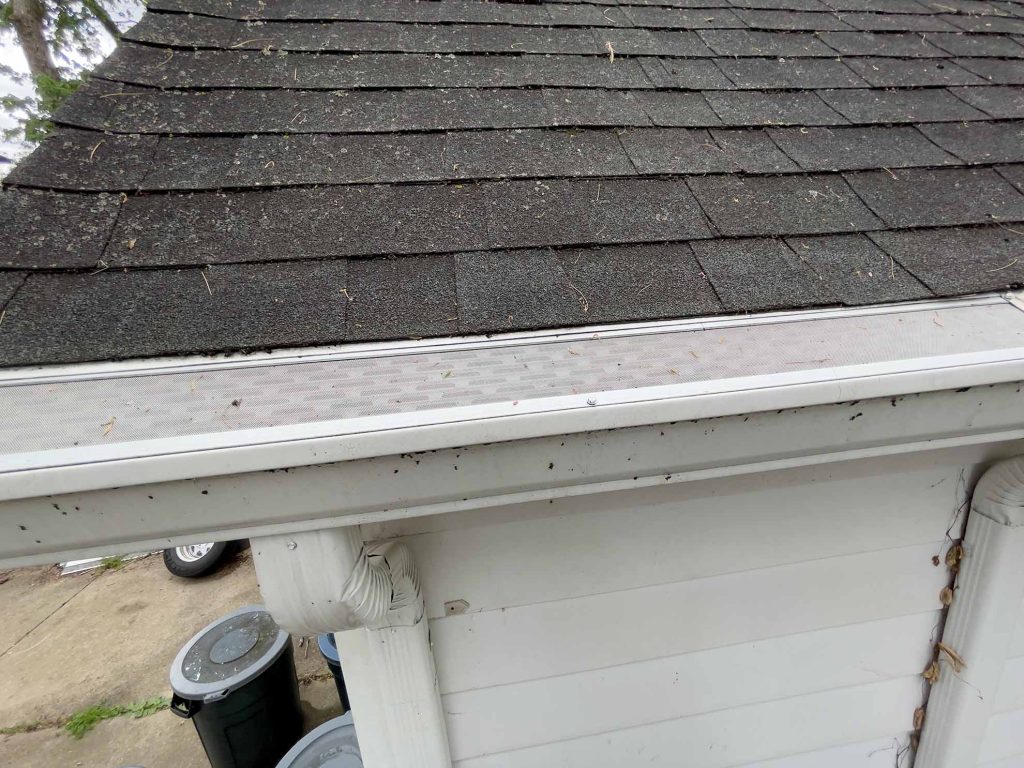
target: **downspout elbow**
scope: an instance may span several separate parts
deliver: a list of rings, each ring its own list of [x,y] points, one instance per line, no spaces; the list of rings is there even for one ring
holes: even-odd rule
[[[972,514],[980,515],[1002,525],[1013,527],[1024,526],[1024,456],[1018,456],[1003,461],[990,468],[977,483],[972,500]]]
[[[424,607],[420,585],[411,554],[404,545],[390,542],[373,546],[363,545],[355,528],[340,528],[259,538],[252,541],[256,572],[265,604],[279,625],[291,633],[305,636],[351,629],[414,625],[422,619]]]

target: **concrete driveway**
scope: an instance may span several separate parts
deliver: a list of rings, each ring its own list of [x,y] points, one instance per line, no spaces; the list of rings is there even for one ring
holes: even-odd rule
[[[243,551],[216,573],[202,579],[184,580],[169,575],[158,555],[131,562],[120,568],[59,577],[55,568],[18,569],[0,574],[0,729],[38,728],[0,736],[0,765],[28,768],[50,768],[55,765],[105,768],[138,765],[148,768],[204,768],[208,765],[192,724],[164,711],[139,719],[123,717],[101,722],[81,739],[74,739],[59,725],[73,714],[96,704],[125,705],[159,696],[169,696],[168,667],[183,643],[202,627],[228,611],[260,600],[249,552]],[[314,643],[301,645],[296,638],[296,662],[307,730],[341,712],[334,684]]]

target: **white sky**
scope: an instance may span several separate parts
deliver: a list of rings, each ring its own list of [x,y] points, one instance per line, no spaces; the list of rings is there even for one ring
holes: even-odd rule
[[[28,73],[27,64],[12,29],[0,35],[0,62],[18,71]],[[145,8],[140,0],[116,0],[112,14],[115,21],[122,30],[129,28],[138,20]],[[0,75],[0,94],[25,96],[30,92],[30,86],[16,83],[9,78]],[[0,140],[0,154],[16,160],[26,154],[30,148],[22,144]],[[73,62],[78,66],[89,68],[108,55],[114,47],[113,43],[106,34],[101,34],[102,47],[94,61],[90,62],[81,60]],[[7,129],[16,123],[7,113],[0,109],[0,129]]]

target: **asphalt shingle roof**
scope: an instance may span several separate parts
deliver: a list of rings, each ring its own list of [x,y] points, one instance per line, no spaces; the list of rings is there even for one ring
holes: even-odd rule
[[[147,14],[83,88],[60,108],[53,135],[9,175],[0,191],[0,365],[52,363],[502,331],[840,304],[858,305],[1000,289],[1024,284],[1024,2],[1009,0],[581,0],[574,2],[486,2],[482,0],[151,0]]]

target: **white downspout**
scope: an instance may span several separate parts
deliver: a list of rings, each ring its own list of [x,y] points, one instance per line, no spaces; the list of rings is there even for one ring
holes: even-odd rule
[[[422,594],[411,555],[402,544],[387,543],[373,547],[365,546],[356,527],[349,527],[258,538],[251,542],[259,585],[267,607],[279,625],[293,634],[308,636],[326,632],[335,633],[364,763],[367,768],[451,768],[446,728],[429,641]]]
[[[964,664],[958,672],[948,654],[940,652],[940,675],[929,697],[921,739],[914,765],[918,768],[971,768],[976,765],[1009,645],[1024,592],[1024,455],[998,463],[985,473],[974,490],[954,596],[943,633],[942,644],[958,655]]]

